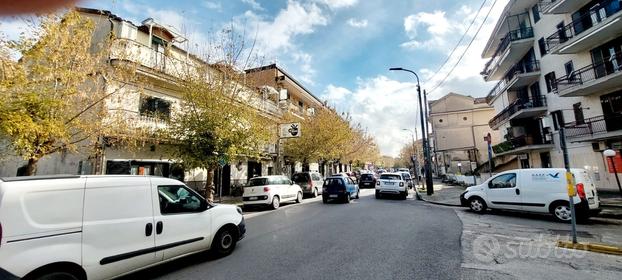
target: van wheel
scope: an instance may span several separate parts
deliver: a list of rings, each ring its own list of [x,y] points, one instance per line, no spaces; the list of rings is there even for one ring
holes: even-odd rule
[[[560,222],[564,222],[565,223],[571,221],[572,217],[570,208],[568,203],[564,202],[559,202],[554,204],[551,208],[551,212],[556,220]]]
[[[298,192],[297,196],[296,203],[301,203],[303,199],[303,194],[300,192]]]
[[[280,204],[280,201],[278,196],[274,196],[272,201],[271,206],[270,204],[271,209],[275,210],[279,208]]]
[[[212,250],[216,255],[221,256],[225,256],[230,254],[234,249],[236,247],[237,239],[235,232],[233,231],[231,227],[224,227],[219,230],[216,235],[212,243]]]
[[[317,188],[314,188],[312,195],[313,199],[314,198],[318,196],[318,192]]]
[[[469,206],[472,211],[479,214],[483,213],[486,209],[487,208],[486,204],[482,199],[478,197],[474,197],[474,198],[469,199]]]

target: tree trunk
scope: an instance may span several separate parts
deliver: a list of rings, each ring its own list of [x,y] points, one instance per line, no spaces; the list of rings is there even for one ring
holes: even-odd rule
[[[27,166],[25,172],[25,176],[33,176],[37,173],[36,172],[38,160],[39,159],[31,158],[28,161]]]
[[[207,176],[205,185],[204,189],[205,193],[205,197],[209,202],[213,202],[214,200],[214,178],[215,168],[211,165],[207,171]]]

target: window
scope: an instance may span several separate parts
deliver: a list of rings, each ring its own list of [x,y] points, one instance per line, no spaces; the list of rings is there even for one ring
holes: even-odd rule
[[[392,174],[382,174],[380,177],[380,179],[387,180],[402,180],[401,176],[400,175]]]
[[[545,56],[547,53],[546,43],[544,38],[540,38],[538,41],[538,44],[541,57]]]
[[[558,130],[565,125],[563,113],[561,110],[558,110],[556,111],[551,112],[551,116],[553,120],[554,129],[557,131]]]
[[[573,104],[573,110],[575,118],[575,123],[578,124],[584,124],[585,122],[583,113],[581,105],[581,101],[577,103]]]
[[[510,188],[514,188],[516,185],[516,174],[514,173],[510,173],[508,174],[504,174],[492,179],[489,183],[489,188],[491,189]]]
[[[573,62],[572,61],[568,61],[568,62],[564,64],[564,65],[566,76],[569,82],[574,80],[575,79]]]
[[[250,180],[249,179],[248,187],[263,186],[268,185],[268,178],[254,178]]]
[[[308,183],[309,179],[309,174],[305,173],[296,173],[298,174],[294,174],[292,180],[297,183]]]
[[[551,92],[555,89],[557,88],[556,81],[556,77],[555,72],[550,72],[545,75],[545,79],[547,90],[547,92]]]
[[[160,210],[161,214],[193,213],[201,212],[206,204],[203,199],[197,194],[183,185],[172,185],[168,186],[158,186]]]
[[[531,8],[533,16],[534,22],[535,23],[537,23],[540,19],[540,13],[538,3]]]
[[[170,116],[171,103],[161,98],[150,96],[143,96],[141,102],[139,112],[141,116],[146,116],[158,118],[163,119],[168,119]]]

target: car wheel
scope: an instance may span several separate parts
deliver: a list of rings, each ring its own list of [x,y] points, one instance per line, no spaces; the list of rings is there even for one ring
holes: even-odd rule
[[[355,199],[359,199],[360,198],[359,193],[360,195],[360,190],[357,190],[357,195],[356,193]]]
[[[237,243],[237,239],[235,234],[232,230],[232,228],[226,227],[219,230],[216,235],[212,243],[212,250],[216,255],[221,256],[225,256],[230,254],[234,249]]]
[[[476,213],[483,213],[486,209],[486,204],[482,199],[478,197],[474,197],[474,198],[469,199],[469,206],[472,211]]]
[[[80,278],[73,274],[73,273],[61,271],[57,271],[53,272],[45,273],[44,274],[32,277],[28,277],[28,279],[41,280],[79,280]]]
[[[312,195],[313,199],[314,198],[318,196],[318,192],[317,188],[314,188]]]
[[[303,194],[300,192],[298,192],[297,196],[296,203],[302,203],[303,198]]]
[[[278,196],[274,196],[272,202],[270,206],[273,210],[278,209],[280,205],[280,201]]]
[[[408,192],[406,191],[402,194],[401,198],[402,200],[406,200],[408,195]]]
[[[350,203],[351,199],[351,197],[349,193],[346,193],[344,199],[344,203]]]
[[[323,196],[322,198],[322,202],[325,204],[328,203],[328,198],[327,198]]]
[[[560,202],[555,204],[551,207],[551,211],[554,217],[557,221],[566,223],[571,221],[572,217],[572,216],[569,204],[565,202]]]
[[[375,194],[375,198],[378,199],[382,198],[381,197],[381,194],[377,192]]]

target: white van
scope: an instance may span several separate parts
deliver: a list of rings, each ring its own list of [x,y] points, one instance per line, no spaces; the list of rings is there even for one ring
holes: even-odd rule
[[[207,202],[199,195],[179,181],[167,178],[144,176],[69,176],[43,176],[0,178],[0,279],[22,278],[27,279],[106,279],[113,278],[197,252],[211,249],[215,254],[224,255],[231,253],[246,231],[241,209],[228,205],[214,205]]]
[[[496,209],[502,209],[543,213],[551,213],[558,221],[567,222],[571,220],[571,215],[565,174],[567,170],[560,168],[543,168],[539,169],[522,169],[506,171],[493,176],[482,184],[470,187],[461,195],[461,205],[470,207],[474,212],[483,213],[487,208]],[[596,189],[586,170],[582,169],[570,169],[575,181],[577,193],[573,199],[578,219],[584,219],[599,212],[599,201]]]

